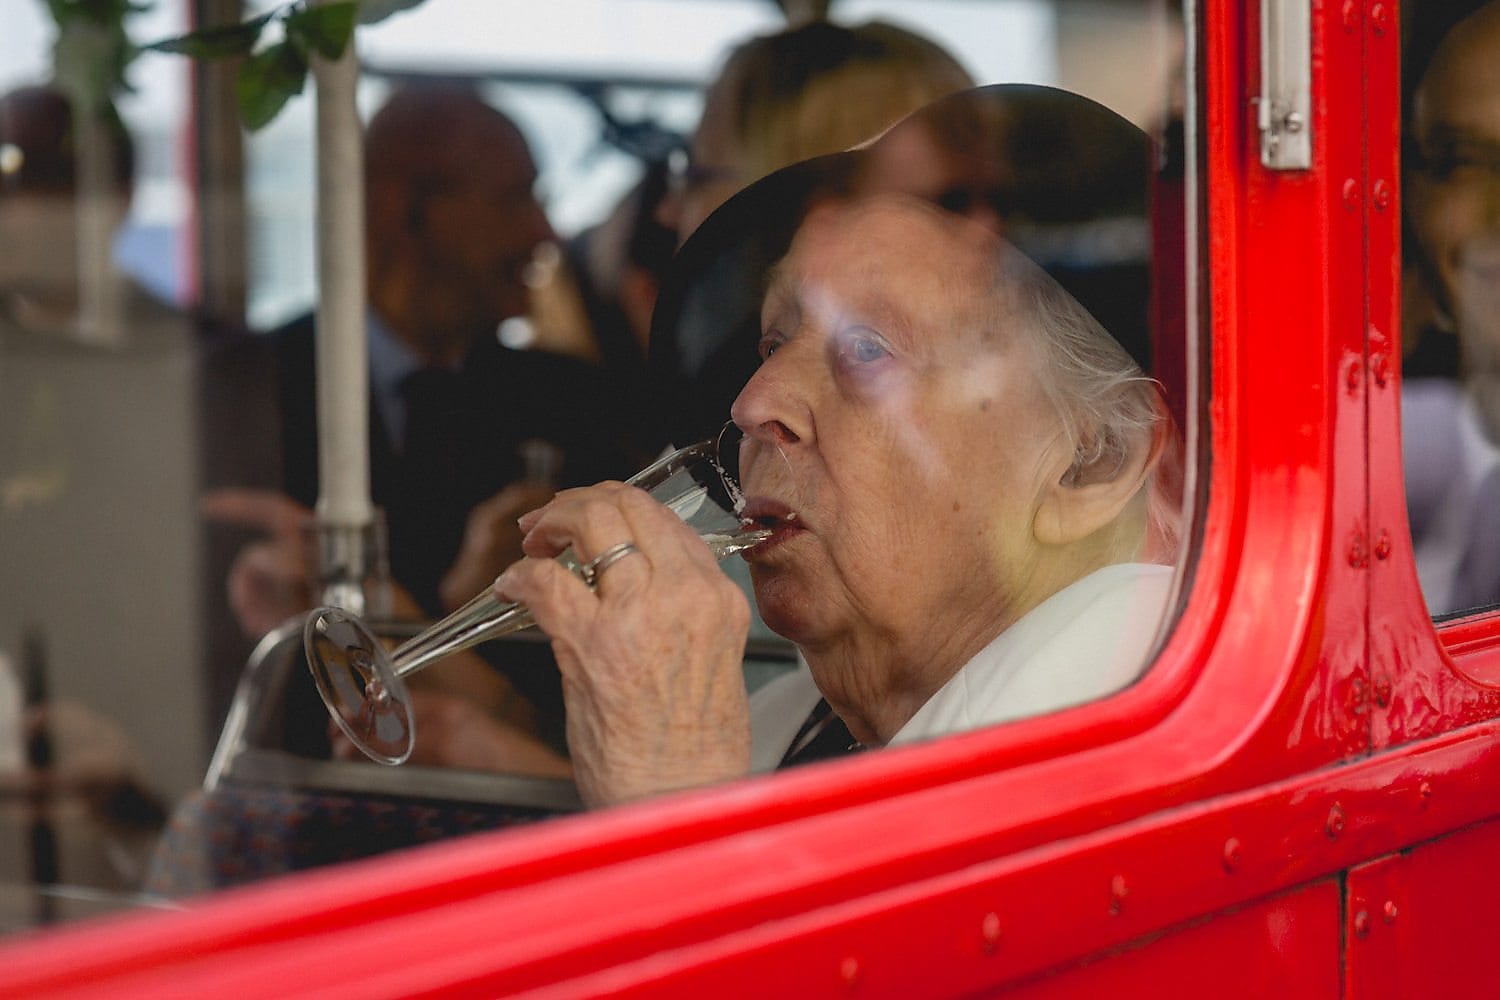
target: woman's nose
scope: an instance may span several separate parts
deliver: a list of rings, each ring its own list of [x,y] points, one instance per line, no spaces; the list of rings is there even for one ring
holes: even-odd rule
[[[806,418],[806,407],[788,374],[768,361],[755,371],[732,404],[731,418],[747,437],[778,445],[789,445],[805,439],[811,422]]]

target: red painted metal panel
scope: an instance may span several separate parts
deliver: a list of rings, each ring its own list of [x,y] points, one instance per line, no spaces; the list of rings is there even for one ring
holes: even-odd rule
[[[1495,941],[1500,937],[1500,869],[1495,862],[1500,853],[1500,823],[1492,821],[1415,848],[1404,860],[1395,898],[1400,906],[1394,921],[1402,964],[1400,982],[1406,986],[1407,997],[1421,992],[1447,997],[1494,996],[1497,988],[1494,954]]]
[[[1489,997],[1496,995],[1493,949],[1500,927],[1500,870],[1494,863],[1500,852],[1500,822],[1490,821],[1420,845],[1404,853],[1361,866],[1349,872],[1347,912],[1349,1000],[1397,1000],[1414,996]]]
[[[579,990],[636,988],[628,995],[698,996],[725,983],[748,983],[774,991],[796,991],[808,970],[852,969],[864,995],[966,996],[1032,978],[1062,964],[1112,955],[1122,947],[1154,948],[1157,935],[1202,915],[1236,909],[1294,886],[1325,880],[1351,865],[1472,820],[1477,810],[1495,814],[1500,800],[1490,783],[1500,776],[1500,753],[1490,728],[1429,746],[1419,753],[1396,753],[1289,783],[989,863],[822,911],[802,913],[781,927],[673,954],[671,971],[617,968],[574,984]],[[1306,971],[1320,983],[1339,967],[1337,913],[1322,938],[1329,947]],[[1292,962],[1311,953],[1298,947],[1289,955],[1267,954],[1262,962]]]
[[[1326,880],[1268,900],[1256,902],[1161,936],[1148,938],[1070,969],[1060,970],[996,994],[1019,1000],[1043,1000],[1108,996],[1112,999],[1211,996],[1218,1000],[1262,1000],[1273,995],[1280,1000],[1327,1000],[1340,994],[1342,982],[1338,956],[1341,932],[1341,893],[1337,880]]]
[[[1329,564],[1326,598],[1329,638],[1321,684],[1309,690],[1308,712],[1316,718],[1320,707],[1345,756],[1368,751],[1370,688],[1366,625],[1370,611],[1369,568],[1373,559],[1368,495],[1366,409],[1370,385],[1366,352],[1366,220],[1359,207],[1365,202],[1363,92],[1367,87],[1357,12],[1352,26],[1335,5],[1314,5],[1315,43],[1313,54],[1314,92],[1321,95],[1314,117],[1314,175],[1319,176],[1319,214],[1328,221],[1329,237],[1321,264],[1308,260],[1303,266],[1318,268],[1326,289],[1325,316],[1320,329],[1307,329],[1306,336],[1322,336],[1326,346],[1323,394],[1328,401],[1335,474],[1333,478],[1332,531],[1335,550]]]
[[[1017,787],[1003,774],[917,798],[834,812],[787,829],[753,832],[570,877],[504,887],[495,880],[496,859],[515,838],[500,834],[426,853],[400,865],[375,860],[356,869],[370,885],[358,897],[342,878],[291,880],[206,909],[128,928],[135,935],[69,935],[0,956],[7,995],[158,996],[171,986],[190,994],[243,991],[285,975],[285,995],[399,995],[439,987],[448,995],[488,995],[554,987],[566,996],[618,991],[663,996],[744,995],[808,985],[811,972],[852,968],[871,995],[964,995],[1018,981],[1335,874],[1352,865],[1500,813],[1500,727],[1484,726],[1351,764],[1024,850],[987,849],[982,840],[959,852],[936,818],[958,817],[964,830],[1005,828],[992,807]],[[893,865],[890,840],[898,842],[919,855]],[[426,893],[402,884],[422,864]],[[344,890],[346,907],[328,906],[333,888]],[[991,913],[998,947],[985,949]]]
[[[1409,908],[1403,889],[1405,859],[1397,854],[1354,867],[1347,875],[1344,912],[1345,934],[1345,979],[1348,985],[1347,1000],[1400,1000],[1411,995],[1412,982],[1402,972],[1409,962],[1404,923],[1399,923],[1401,917]],[[1426,983],[1417,981],[1418,993],[1428,993]]]

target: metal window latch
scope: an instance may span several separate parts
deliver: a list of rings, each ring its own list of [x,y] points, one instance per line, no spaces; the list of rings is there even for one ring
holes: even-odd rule
[[[1255,100],[1257,123],[1261,136],[1261,161],[1266,168],[1276,170],[1304,170],[1312,167],[1311,103],[1311,0],[1261,0],[1261,92]]]

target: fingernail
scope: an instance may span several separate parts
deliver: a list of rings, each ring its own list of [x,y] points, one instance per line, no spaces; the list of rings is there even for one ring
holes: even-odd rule
[[[503,599],[509,599],[506,593],[508,583],[513,582],[512,577],[512,571],[508,568],[497,577],[492,585],[492,591],[499,597]]]

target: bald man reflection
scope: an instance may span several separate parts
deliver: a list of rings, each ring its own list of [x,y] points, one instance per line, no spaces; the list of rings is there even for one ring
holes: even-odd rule
[[[1084,309],[1029,260],[988,229],[905,194],[881,194],[813,211],[774,270],[761,314],[760,365],[733,405],[733,418],[749,437],[743,455],[746,515],[775,528],[771,539],[746,554],[764,621],[796,644],[809,669],[771,683],[750,705],[740,669],[749,607],[698,538],[640,491],[612,483],[566,493],[522,520],[527,556],[496,581],[501,595],[527,603],[553,642],[563,674],[574,772],[586,802],[604,804],[732,778],[785,759],[811,705],[821,698],[858,746],[883,746],[1075,704],[1117,689],[1138,675],[1166,599],[1170,569],[1136,562],[1154,515],[1154,472],[1169,432],[1157,387]],[[569,545],[584,560],[628,540],[639,552],[612,565],[594,593],[550,560]]]

